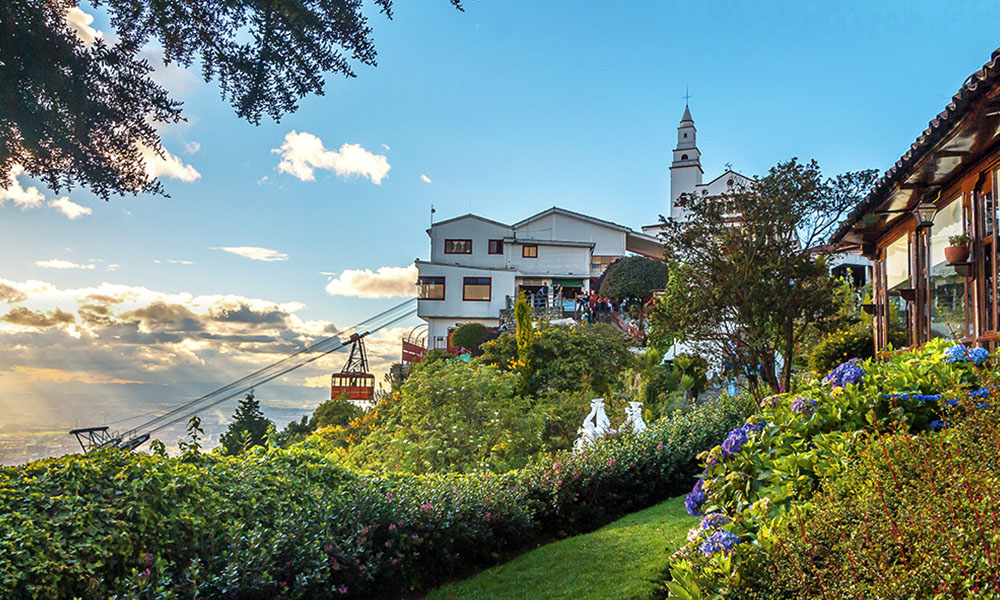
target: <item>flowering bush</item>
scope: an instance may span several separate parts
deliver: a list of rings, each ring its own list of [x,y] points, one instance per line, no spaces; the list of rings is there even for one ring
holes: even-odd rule
[[[861,360],[857,358],[853,358],[841,364],[822,379],[824,383],[831,384],[835,387],[843,387],[850,384],[859,384],[865,375],[865,371],[861,365]]]
[[[581,453],[566,451],[536,458],[522,469],[498,475],[487,472],[424,475],[360,473],[344,469],[334,456],[306,448],[281,449],[258,447],[237,458],[195,454],[184,459],[107,450],[85,456],[75,455],[0,469],[0,589],[4,598],[353,598],[400,597],[498,561],[541,540],[595,528],[629,511],[639,509],[683,491],[698,468],[695,456],[747,417],[750,402],[725,397],[652,424],[647,432],[603,441]]]
[[[690,543],[672,557],[668,587],[673,597],[779,598],[765,575],[777,552],[797,530],[798,518],[807,518],[816,496],[857,470],[860,450],[890,434],[905,442],[914,436],[939,435],[932,431],[954,429],[966,414],[990,411],[991,383],[998,375],[983,368],[989,364],[983,352],[960,352],[943,340],[934,340],[919,350],[896,354],[884,361],[846,361],[820,382],[807,383],[797,394],[766,398],[760,413],[747,420],[755,426],[720,438],[722,444],[700,454],[705,468],[686,504],[692,514],[722,515],[731,520],[720,529],[734,536],[720,535],[709,544],[713,529],[696,528],[690,535]],[[840,529],[850,540],[867,530],[855,523],[862,530]],[[862,597],[893,597],[889,594],[871,593]],[[899,493],[913,493],[900,481]],[[836,593],[825,597],[855,597]],[[942,526],[932,529],[938,537]],[[840,500],[851,497],[847,490]]]

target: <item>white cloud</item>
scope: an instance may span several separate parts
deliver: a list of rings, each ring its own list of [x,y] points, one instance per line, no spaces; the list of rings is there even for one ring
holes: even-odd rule
[[[90,45],[98,39],[103,38],[103,33],[89,26],[95,21],[93,16],[85,12],[78,7],[74,6],[67,11],[65,19],[67,23],[75,32],[85,45]]]
[[[224,251],[253,260],[269,262],[284,261],[288,260],[288,255],[272,249],[257,247],[243,246],[237,247],[213,247],[210,249]]]
[[[430,183],[433,181],[425,174],[421,174],[420,177],[421,180],[426,183]]]
[[[197,141],[193,141],[185,144],[185,152],[191,154],[197,153],[200,149],[200,143],[196,142]]]
[[[386,156],[373,154],[358,144],[343,144],[339,151],[329,150],[325,148],[321,139],[314,135],[306,132],[299,133],[293,130],[287,134],[281,147],[271,151],[282,156],[282,160],[277,167],[280,172],[288,173],[303,181],[314,181],[314,169],[325,169],[334,171],[338,175],[346,178],[352,175],[366,177],[378,186],[391,168]]]
[[[140,145],[140,151],[147,174],[151,178],[156,178],[162,175],[185,182],[193,182],[202,176],[193,166],[184,164],[179,158],[171,154],[164,149],[162,157],[153,149],[144,145]]]
[[[390,151],[391,149],[389,145],[383,143],[382,145],[381,143],[382,148],[387,151]]]
[[[417,280],[417,269],[415,265],[404,267],[380,267],[374,272],[368,269],[360,270],[349,269],[344,271],[337,277],[331,278],[325,287],[326,293],[336,296],[348,296],[366,298],[381,298],[397,296],[413,296],[416,291],[415,284]]]
[[[189,260],[183,260],[167,259],[167,262],[173,264],[187,265],[191,265],[195,263],[194,262]]]
[[[264,175],[266,176],[261,177],[256,183],[258,184],[256,185],[261,185],[270,184],[271,182],[268,176]]]
[[[74,220],[82,216],[92,214],[92,208],[77,204],[69,200],[68,196],[64,196],[50,202],[49,206],[57,209],[63,213],[69,220]]]
[[[108,271],[115,271],[119,268],[120,264],[110,264],[106,267]]]
[[[34,186],[24,188],[17,178],[24,173],[23,167],[19,165],[14,165],[11,171],[11,185],[7,188],[0,188],[0,205],[3,205],[8,200],[19,206],[24,210],[41,206],[44,200],[44,195]]]
[[[95,268],[95,264],[79,264],[69,261],[61,259],[49,259],[51,260],[37,261],[34,264],[39,267],[49,269],[58,269],[62,270],[73,269],[84,269],[91,270]]]

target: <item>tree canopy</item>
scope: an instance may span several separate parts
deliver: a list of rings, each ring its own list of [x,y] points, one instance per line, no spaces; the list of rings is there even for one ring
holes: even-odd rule
[[[259,403],[251,390],[239,404],[227,431],[220,437],[220,445],[222,453],[226,455],[238,455],[248,448],[264,444],[265,438],[269,429],[273,427],[273,423],[262,414]]]
[[[663,262],[639,256],[632,256],[620,259],[609,266],[603,276],[599,291],[600,296],[617,300],[630,299],[646,300],[650,298],[653,290],[664,289],[668,279],[668,266]]]
[[[689,214],[688,221],[666,221],[663,236],[671,269],[665,297],[655,306],[652,331],[656,337],[678,339],[698,346],[700,353],[740,368],[754,386],[759,381],[775,391],[788,388],[797,345],[811,327],[819,327],[838,312],[834,280],[829,274],[826,261],[833,249],[824,244],[848,210],[857,204],[875,180],[875,171],[848,172],[833,178],[824,178],[816,161],[804,163],[794,159],[772,167],[767,175],[720,196],[685,195],[680,200]]]
[[[197,63],[205,81],[217,81],[223,99],[231,103],[238,116],[258,125],[264,113],[276,120],[297,109],[299,100],[309,94],[323,94],[326,73],[355,77],[354,64],[376,66],[376,50],[361,0],[207,0],[199,2],[163,2],[152,0],[97,0],[93,4],[107,9],[116,40],[83,40],[66,20],[70,10],[76,8],[75,0],[6,0],[0,4],[0,188],[7,187],[20,171],[39,179],[55,191],[83,185],[106,200],[111,194],[163,193],[163,189],[146,171],[142,152],[162,152],[156,125],[181,121],[180,104],[150,78],[153,66],[139,54],[152,41],[162,47],[164,63],[190,67]],[[392,18],[392,0],[374,0],[383,16]],[[461,0],[449,0],[461,11]]]

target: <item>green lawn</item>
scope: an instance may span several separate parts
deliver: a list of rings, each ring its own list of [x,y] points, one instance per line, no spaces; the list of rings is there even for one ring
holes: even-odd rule
[[[678,497],[648,509],[629,515],[594,532],[545,545],[467,579],[449,584],[434,590],[426,596],[426,600],[479,599],[501,600],[586,599],[645,599],[655,587],[654,579],[658,578],[670,554],[684,542],[687,530],[699,521],[686,514],[682,497]]]

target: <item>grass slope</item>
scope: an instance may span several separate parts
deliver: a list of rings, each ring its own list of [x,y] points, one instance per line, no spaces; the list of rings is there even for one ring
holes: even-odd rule
[[[654,579],[660,575],[670,554],[684,542],[687,530],[698,522],[686,514],[682,496],[641,511],[627,516],[596,531],[545,545],[467,579],[449,584],[432,591],[424,600],[488,599],[493,600],[554,599],[645,599],[655,588]]]

